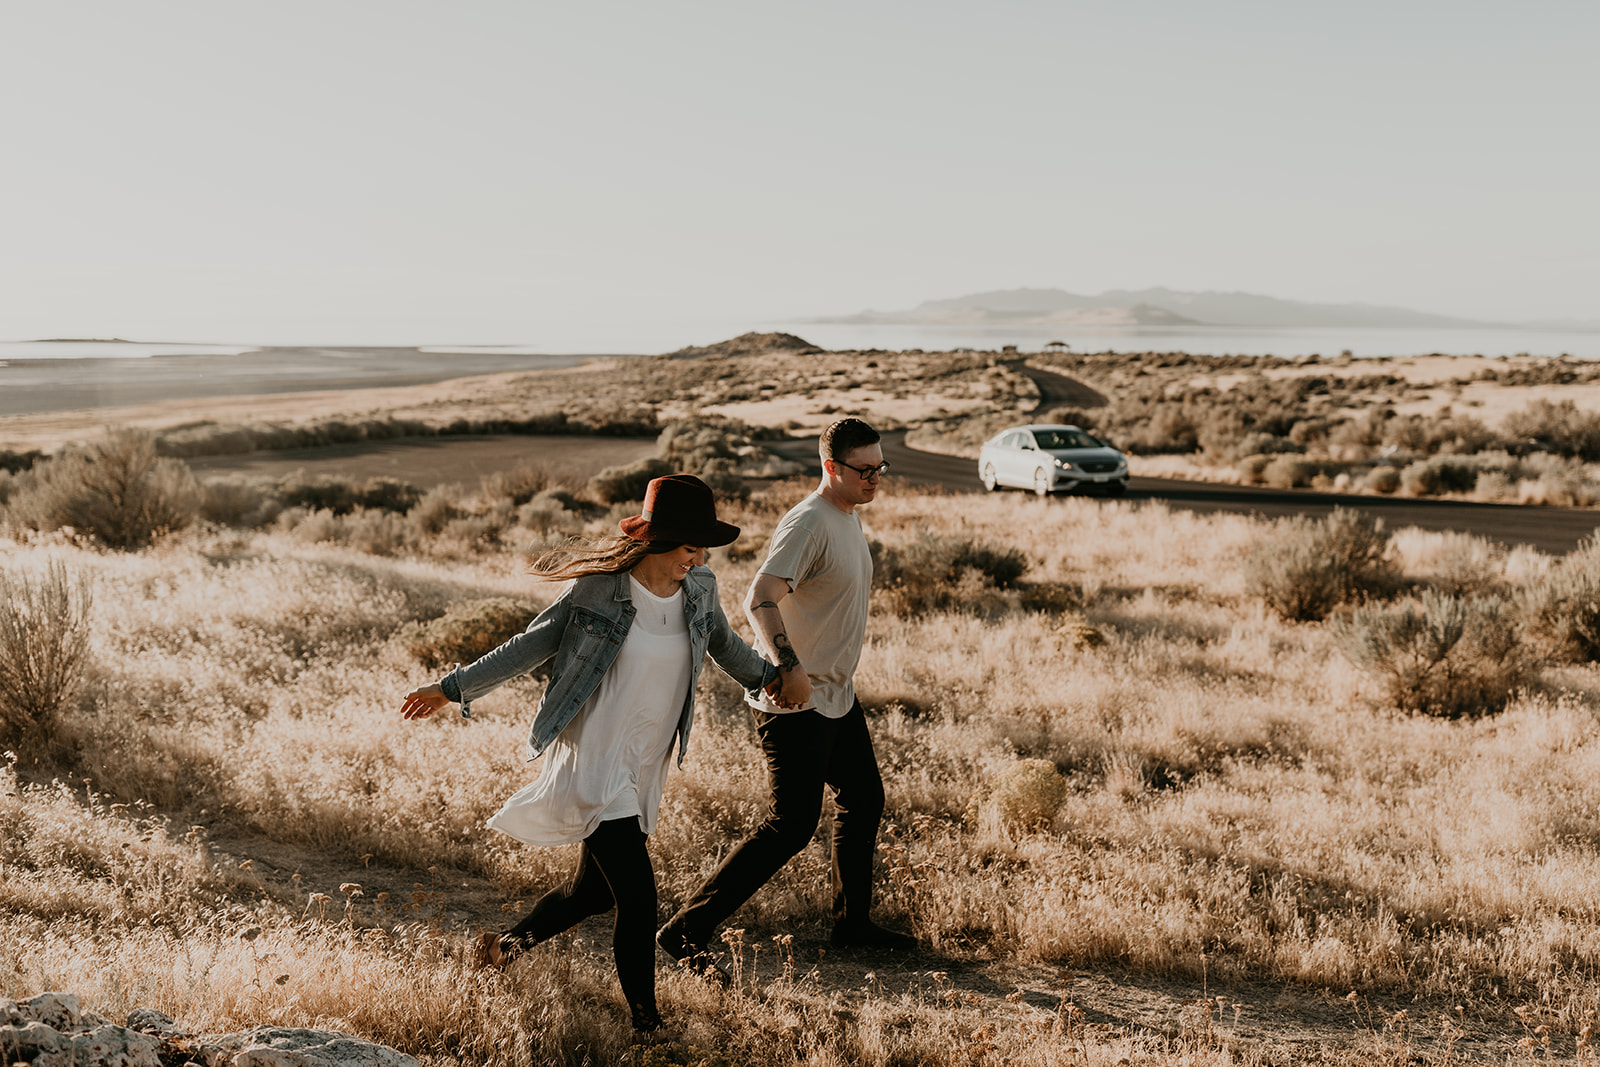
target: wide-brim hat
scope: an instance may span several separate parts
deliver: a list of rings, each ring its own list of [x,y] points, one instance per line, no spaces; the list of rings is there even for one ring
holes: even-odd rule
[[[701,547],[716,547],[729,544],[739,536],[740,528],[716,519],[713,491],[700,478],[688,474],[674,474],[651,480],[648,484],[641,514],[622,519],[619,525],[623,534],[637,541],[674,542]]]

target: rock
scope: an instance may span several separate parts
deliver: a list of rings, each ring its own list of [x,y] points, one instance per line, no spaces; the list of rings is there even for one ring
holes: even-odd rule
[[[22,1064],[37,1067],[168,1067],[194,1063],[212,1067],[419,1067],[417,1059],[393,1049],[333,1031],[263,1026],[231,1034],[195,1037],[177,1025],[168,1014],[144,1007],[131,1012],[124,1027],[82,1009],[78,996],[51,991],[21,1002],[0,999],[0,1067]]]
[[[9,1021],[16,1022],[37,1021],[60,1032],[68,1032],[83,1026],[101,1025],[109,1021],[97,1015],[82,1012],[80,998],[73,994],[56,992],[46,992],[20,1002],[0,1001],[0,1013],[15,1017]]]
[[[95,1067],[162,1067],[161,1044],[156,1038],[121,1026],[105,1023],[90,1030],[71,1035],[70,1063],[76,1067],[84,1067],[91,1064]]]
[[[231,1067],[420,1067],[416,1058],[388,1047],[361,1040],[339,1032],[300,1028],[258,1027],[238,1033],[197,1038],[193,1043],[206,1053],[222,1053],[215,1062]]]
[[[167,1039],[190,1036],[188,1032],[177,1026],[174,1020],[164,1013],[154,1009],[140,1008],[130,1013],[125,1024],[129,1029]]]
[[[55,1029],[37,1021],[29,1021],[18,1025],[0,1026],[0,1048],[4,1053],[7,1063],[20,1062],[40,1062],[43,1057],[54,1057],[67,1047],[66,1039]]]
[[[63,1033],[43,1022],[30,1021],[20,1025],[0,1026],[0,1045],[9,1063],[26,1063],[36,1067],[162,1067],[159,1042],[155,1038],[118,1026],[106,1023],[70,1033]]]

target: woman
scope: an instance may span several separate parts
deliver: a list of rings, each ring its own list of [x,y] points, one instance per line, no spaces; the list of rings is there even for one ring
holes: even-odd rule
[[[658,898],[645,840],[654,826],[675,738],[681,765],[691,729],[696,678],[707,651],[723,671],[751,691],[774,683],[778,672],[732,630],[719,603],[715,578],[704,565],[705,549],[732,543],[739,528],[716,520],[712,490],[694,475],[676,474],[649,482],[642,514],[621,520],[621,533],[584,548],[557,550],[538,559],[532,570],[550,580],[576,580],[521,633],[470,665],[407,694],[402,709],[405,719],[426,718],[454,701],[469,715],[471,701],[554,658],[553,671],[532,723],[527,758],[547,757],[538,779],[511,797],[487,825],[536,846],[583,843],[571,883],[548,894],[507,934],[485,933],[478,948],[480,963],[501,968],[518,952],[615,906],[614,958],[636,1031],[649,1032],[661,1027],[655,999],[654,938]]]

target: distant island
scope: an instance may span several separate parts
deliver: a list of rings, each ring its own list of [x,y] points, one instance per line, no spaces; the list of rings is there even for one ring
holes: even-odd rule
[[[1022,288],[927,301],[911,309],[899,311],[866,310],[855,314],[809,320],[829,324],[1140,326],[1381,327],[1485,328],[1506,325],[1415,311],[1403,308],[1356,303],[1328,304],[1293,301],[1242,292],[1191,292],[1157,288],[1141,290],[1110,290],[1092,297],[1059,290]]]

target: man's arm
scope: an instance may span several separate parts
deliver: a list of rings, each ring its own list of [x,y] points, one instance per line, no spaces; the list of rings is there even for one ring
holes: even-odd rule
[[[784,621],[777,605],[792,592],[787,580],[767,573],[759,573],[751,584],[745,603],[746,613],[758,637],[779,669],[780,689],[773,700],[785,708],[804,708],[809,702],[812,688],[811,683],[787,635]]]

